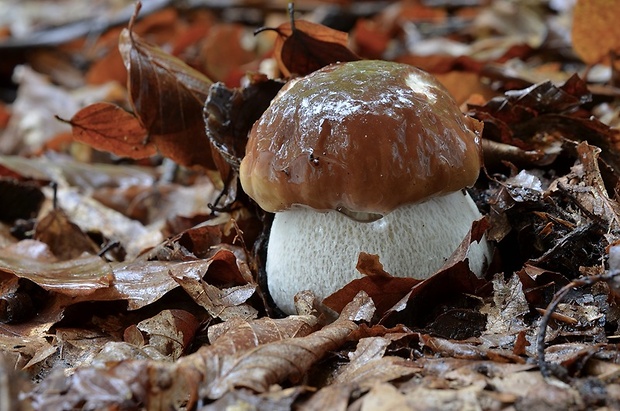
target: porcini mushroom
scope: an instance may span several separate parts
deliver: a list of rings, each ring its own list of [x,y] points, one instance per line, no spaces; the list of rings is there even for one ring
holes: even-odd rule
[[[268,289],[275,302],[284,312],[291,313],[294,309],[293,295],[302,290],[311,290],[320,298],[325,297],[361,275],[355,269],[360,251],[377,254],[386,271],[396,276],[427,278],[440,268],[460,243],[480,213],[464,188],[473,185],[478,176],[481,165],[480,125],[477,121],[463,115],[445,88],[427,73],[408,65],[390,62],[366,60],[329,65],[307,76],[289,81],[278,94],[251,130],[245,156],[240,165],[240,180],[245,192],[265,210],[276,213],[268,242],[266,268]],[[480,276],[490,257],[489,245],[483,241],[472,244],[468,256],[472,270]]]

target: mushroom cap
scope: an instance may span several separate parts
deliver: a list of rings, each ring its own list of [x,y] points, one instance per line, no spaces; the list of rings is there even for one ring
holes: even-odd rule
[[[454,100],[443,86],[429,74],[409,65],[377,60],[364,60],[330,65],[307,76],[289,81],[272,101],[269,107],[253,126],[240,168],[240,181],[245,191],[266,211],[277,212],[301,205],[321,211],[332,210],[359,213],[387,214],[402,205],[419,202],[430,197],[459,190],[474,183],[478,176],[481,164],[480,122],[463,115]]]

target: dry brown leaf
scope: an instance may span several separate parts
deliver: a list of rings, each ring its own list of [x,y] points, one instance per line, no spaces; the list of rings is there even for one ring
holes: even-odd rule
[[[282,383],[286,381],[299,382],[309,368],[330,351],[337,349],[346,341],[348,336],[359,327],[355,321],[369,321],[374,313],[373,301],[361,292],[343,311],[340,317],[333,323],[305,337],[288,339],[259,346],[241,356],[234,358],[227,358],[220,362],[218,372],[212,378],[206,380],[205,394],[210,398],[219,398],[233,387],[246,387],[258,392],[266,392],[272,384]]]
[[[378,382],[385,382],[409,375],[419,372],[421,368],[413,362],[397,357],[385,356],[386,350],[392,342],[401,338],[407,334],[402,333],[398,334],[389,334],[384,337],[371,337],[362,339],[359,341],[355,352],[349,354],[350,362],[340,370],[332,384],[349,384],[354,383],[360,387],[368,387]]]
[[[187,311],[176,309],[162,311],[153,317],[144,320],[137,324],[136,328],[144,333],[148,345],[158,350],[164,356],[172,360],[177,360],[189,348],[199,324],[197,318]]]
[[[116,404],[121,404],[128,408],[142,406],[148,409],[178,409],[181,403],[190,408],[197,403],[199,385],[210,382],[218,374],[219,369],[228,357],[236,357],[255,347],[282,339],[295,337],[302,338],[316,329],[317,319],[312,316],[291,316],[284,319],[263,318],[249,322],[238,319],[231,321],[231,327],[214,344],[204,346],[195,353],[182,358],[175,363],[166,363],[155,361],[126,360],[106,368],[98,367],[85,367],[77,369],[75,373],[68,377],[60,372],[47,378],[29,394],[35,408],[45,404],[52,409],[71,409],[79,405],[97,410]],[[61,391],[52,388],[59,386],[65,387]]]
[[[202,114],[203,106],[212,82],[206,76],[155,46],[149,44],[126,28],[121,34],[119,41],[119,48],[129,75],[128,86],[130,93],[130,99],[136,115],[149,133],[149,138],[157,147],[162,154],[185,166],[201,166],[213,169],[214,165],[211,153],[211,147],[206,136]]]
[[[579,159],[580,165],[575,167],[572,173],[558,179],[554,183],[551,188],[552,191],[559,190],[566,192],[572,196],[580,207],[587,211],[592,217],[603,222],[611,231],[620,228],[620,204],[616,201],[610,198],[602,178],[599,166],[598,160],[601,149],[595,146],[591,146],[586,142],[581,142],[576,146]]]
[[[572,40],[573,48],[583,61],[589,64],[593,64],[600,63],[608,57],[610,52],[620,53],[620,26],[617,21],[620,14],[620,2],[613,0],[578,0],[573,11],[572,36]]]
[[[76,224],[72,223],[64,212],[61,209],[57,208],[52,210],[46,215],[38,220],[35,228],[34,239],[47,244],[53,254],[62,261],[69,260],[80,257],[83,253],[92,254],[97,254],[98,250],[97,246]]]
[[[196,278],[193,274],[192,276],[174,277],[177,282],[192,298],[195,302],[207,310],[212,317],[227,321],[234,318],[252,319],[257,317],[258,311],[246,302],[255,292],[256,284],[249,284],[221,289]]]
[[[156,146],[151,142],[147,141],[147,132],[136,117],[115,104],[100,102],[88,106],[82,109],[73,116],[69,122],[72,127],[73,135],[76,140],[87,144],[99,150],[111,152],[119,156],[137,159],[148,157],[156,154]]]

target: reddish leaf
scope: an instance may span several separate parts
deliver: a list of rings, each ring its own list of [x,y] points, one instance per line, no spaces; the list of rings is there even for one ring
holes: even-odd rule
[[[375,254],[371,254],[364,252],[360,252],[357,263],[356,268],[361,274],[368,276],[375,275],[373,276],[390,277],[392,276],[384,270],[383,265],[379,260],[379,256]]]
[[[128,85],[132,105],[137,116],[148,132],[151,140],[158,148],[162,154],[185,166],[201,166],[213,169],[214,165],[211,153],[211,147],[206,137],[202,115],[203,106],[212,82],[204,75],[190,67],[180,60],[166,53],[157,47],[149,44],[126,28],[121,34],[119,41],[119,48],[129,74]]]
[[[274,54],[280,69],[284,75],[288,77],[292,74],[303,76],[330,64],[338,62],[356,61],[362,59],[347,48],[348,40],[347,34],[319,24],[299,20],[294,22],[294,27],[289,23],[282,24],[276,30],[279,35],[276,40]]]
[[[376,307],[377,314],[381,316],[411,291],[412,287],[423,281],[412,278],[408,278],[374,275],[370,275],[362,278],[353,280],[342,288],[324,299],[322,303],[339,313],[343,308],[358,292],[363,291],[367,293],[372,299]]]
[[[128,157],[136,159],[145,158],[156,154],[156,146],[146,140],[147,132],[137,118],[117,105],[102,102],[87,106],[74,115],[69,122],[72,126],[74,138],[99,150],[111,152],[119,156]]]

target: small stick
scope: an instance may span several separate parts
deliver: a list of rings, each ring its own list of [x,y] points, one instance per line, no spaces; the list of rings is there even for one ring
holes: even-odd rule
[[[537,337],[537,362],[542,375],[546,380],[552,376],[552,371],[549,363],[545,361],[545,342],[547,326],[556,308],[570,290],[573,289],[593,284],[600,281],[608,281],[620,274],[620,270],[614,270],[603,274],[585,277],[574,280],[560,289],[555,295],[553,299],[547,307],[541,320],[539,331]]]

